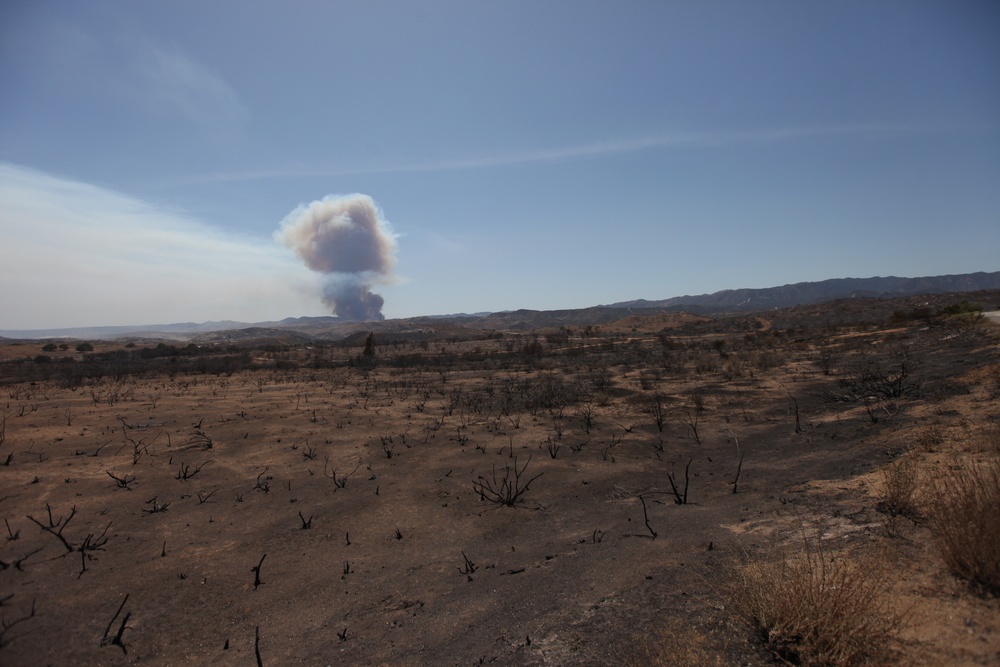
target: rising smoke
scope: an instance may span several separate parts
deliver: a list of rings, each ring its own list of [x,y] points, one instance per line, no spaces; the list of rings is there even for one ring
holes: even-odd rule
[[[295,252],[308,268],[326,276],[322,299],[335,314],[346,319],[361,321],[384,320],[381,310],[384,299],[370,290],[373,285],[392,283],[397,243],[388,223],[382,219],[374,201],[368,195],[354,194],[346,196],[330,196],[295,209],[281,222],[281,229],[274,235],[278,241]]]

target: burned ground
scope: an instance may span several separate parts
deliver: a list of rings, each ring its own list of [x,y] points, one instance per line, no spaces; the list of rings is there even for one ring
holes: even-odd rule
[[[667,632],[699,646],[725,664],[765,664],[771,657],[732,603],[731,574],[742,563],[813,539],[838,558],[880,551],[895,563],[885,588],[907,613],[897,658],[921,664],[991,664],[1000,654],[1000,620],[995,600],[950,574],[932,540],[933,494],[919,494],[909,515],[886,512],[883,469],[899,460],[913,461],[929,490],[946,469],[999,455],[1000,371],[996,330],[976,319],[893,317],[890,310],[859,325],[775,327],[771,318],[643,326],[642,317],[592,326],[377,342],[373,357],[354,345],[275,345],[224,350],[178,347],[134,363],[136,348],[97,343],[93,353],[57,352],[38,362],[41,345],[8,346],[0,450],[0,509],[7,535],[0,546],[3,664],[254,664],[311,664],[441,664],[558,665],[671,664],[638,650]]]

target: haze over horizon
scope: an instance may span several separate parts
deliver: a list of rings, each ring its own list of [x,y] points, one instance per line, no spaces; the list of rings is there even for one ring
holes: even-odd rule
[[[795,3],[681,2],[422,3],[50,2],[11,0],[0,9],[0,329],[32,329],[220,320],[257,321],[331,314],[331,309],[390,318],[462,312],[566,308],[848,277],[941,275],[1000,270],[1000,5],[990,2]],[[284,237],[291,215],[359,194],[372,201],[347,239],[366,238],[366,262],[347,262],[336,244],[321,262]],[[342,206],[330,204],[326,224],[337,226]]]

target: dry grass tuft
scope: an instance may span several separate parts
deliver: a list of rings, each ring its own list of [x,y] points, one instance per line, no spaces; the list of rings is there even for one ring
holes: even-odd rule
[[[764,559],[750,560],[734,570],[733,603],[745,620],[754,626],[768,649],[780,660],[806,667],[851,667],[892,662],[903,617],[895,609],[889,590],[889,568],[883,557],[871,556],[854,557],[831,554],[825,550],[821,541],[805,539],[798,553],[776,552]]]
[[[934,482],[930,508],[932,533],[947,566],[954,574],[967,581],[978,594],[1000,596],[1000,457],[993,456],[984,461],[974,461],[938,476]]]
[[[941,427],[934,425],[924,427],[918,431],[915,444],[918,450],[926,452],[933,452],[938,451],[945,441],[945,437]]]
[[[876,509],[887,516],[886,530],[891,536],[898,532],[897,519],[904,517],[916,522],[920,517],[919,507],[916,498],[916,492],[918,485],[918,471],[915,459],[905,456],[900,458],[881,469],[881,488]]]
[[[728,664],[723,655],[710,647],[705,634],[695,626],[676,618],[668,619],[666,626],[657,631],[636,639],[633,649],[620,663],[626,667],[723,667]]]
[[[971,451],[983,454],[1000,454],[1000,424],[988,423],[972,431],[969,438]]]

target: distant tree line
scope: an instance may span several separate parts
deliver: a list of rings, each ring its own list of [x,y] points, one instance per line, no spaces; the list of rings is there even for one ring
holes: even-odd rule
[[[132,376],[146,376],[188,374],[231,374],[252,366],[251,350],[231,346],[224,348],[191,344],[184,346],[161,343],[156,346],[95,352],[92,343],[80,343],[75,349],[86,354],[79,358],[73,356],[53,357],[45,354],[4,361],[0,366],[0,384],[53,380],[66,387],[78,387],[85,381],[106,378],[119,380]],[[43,351],[66,350],[69,345],[49,343],[42,347]]]

